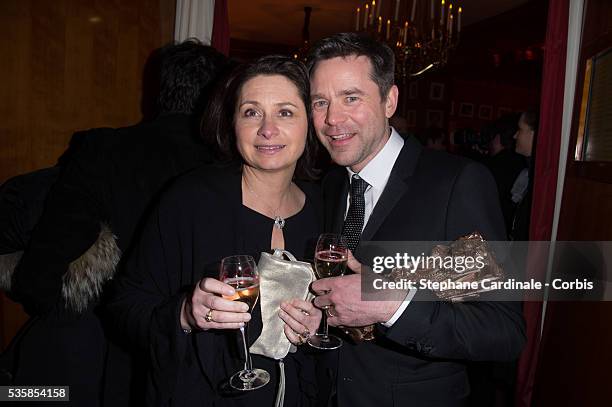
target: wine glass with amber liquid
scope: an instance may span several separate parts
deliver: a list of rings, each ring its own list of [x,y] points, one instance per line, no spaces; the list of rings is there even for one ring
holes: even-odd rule
[[[231,300],[245,302],[249,307],[251,313],[259,297],[259,275],[255,261],[252,256],[242,255],[236,255],[224,258],[221,263],[219,280],[231,286],[236,290],[234,296],[224,296],[224,298]],[[255,390],[264,386],[269,382],[270,376],[268,372],[262,369],[253,368],[250,354],[246,338],[248,324],[246,321],[244,326],[240,328],[244,348],[245,360],[244,366],[242,370],[234,374],[230,379],[229,383],[232,388],[241,391],[248,391]]]

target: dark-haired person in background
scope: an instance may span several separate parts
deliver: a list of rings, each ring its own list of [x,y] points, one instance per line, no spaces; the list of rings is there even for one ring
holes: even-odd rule
[[[394,53],[386,45],[354,33],[340,33],[322,40],[312,48],[309,57],[314,125],[319,139],[339,165],[327,174],[322,184],[326,231],[345,234],[356,259],[366,264],[372,264],[363,251],[362,241],[450,241],[478,230],[488,240],[504,240],[505,232],[493,179],[484,166],[463,158],[424,148],[412,138],[403,140],[387,123],[397,107],[398,89],[394,84]],[[478,302],[453,303],[438,301],[429,290],[403,292],[400,301],[361,301],[362,283],[360,273],[345,276],[317,280],[311,286],[320,295],[315,300],[316,307],[328,306],[329,325],[355,327],[376,324],[375,340],[358,343],[345,342],[340,349],[323,354],[331,368],[320,382],[333,385],[325,404],[341,406],[463,406],[470,391],[466,371],[466,361],[509,360],[517,358],[525,339],[520,303]],[[350,268],[359,272],[360,264],[351,261]]]
[[[444,130],[438,127],[431,126],[421,132],[420,137],[422,143],[425,148],[430,149],[442,151],[447,151],[447,143],[446,136]]]
[[[317,142],[312,129],[308,74],[302,63],[290,57],[269,55],[237,69],[218,92],[205,118],[220,153],[230,162],[197,169],[179,178],[163,196],[149,221],[124,275],[118,278],[115,298],[107,305],[123,332],[152,356],[144,405],[167,406],[277,406],[293,407],[313,405],[316,398],[314,363],[302,349],[287,355],[281,368],[276,360],[252,354],[253,366],[270,372],[271,382],[261,389],[235,394],[226,390],[228,378],[245,364],[237,330],[242,323],[251,320],[249,338],[251,343],[258,337],[263,324],[259,300],[250,317],[246,304],[221,298],[221,294],[232,295],[234,289],[219,280],[219,265],[223,257],[246,253],[258,259],[261,252],[277,248],[286,249],[300,259],[312,257],[321,219],[318,189],[304,179],[312,178]],[[322,314],[311,302],[296,300],[277,311],[286,324],[285,333],[294,344],[303,344],[307,332],[315,332]],[[286,275],[286,284],[292,284],[290,273]]]
[[[170,179],[210,160],[208,149],[199,138],[198,114],[206,98],[206,91],[226,64],[226,58],[211,48],[193,40],[162,48],[157,56],[160,62],[158,114],[154,120],[126,128],[90,130],[48,196],[44,212],[32,236],[30,244],[14,274],[11,294],[34,319],[23,333],[16,347],[17,356],[13,383],[17,385],[69,385],[71,406],[126,405],[130,397],[130,359],[117,342],[112,341],[112,332],[106,331],[97,313],[105,285],[115,275],[121,256],[129,253],[133,237],[138,233],[139,223],[159,192]],[[140,406],[141,394],[134,394],[132,402]]]
[[[509,224],[508,234],[511,240],[520,241],[529,240],[529,226],[531,206],[533,177],[533,158],[535,135],[538,124],[538,114],[532,110],[516,115],[510,115],[495,123],[492,129],[485,130],[490,134],[499,134],[501,139],[512,145],[508,139],[511,137],[516,141],[516,145],[512,151],[508,148],[493,156],[492,161],[501,154],[505,154],[505,167],[495,167],[503,162],[493,163],[492,172],[497,181],[496,170],[503,173],[503,182],[499,192],[504,213]],[[470,382],[475,389],[470,398],[470,406],[479,407],[497,406],[501,407],[514,405],[514,390],[516,378],[516,361],[507,361],[503,363],[475,363],[470,366]],[[520,260],[522,256],[516,255],[513,260],[517,269],[524,269],[525,265]],[[512,164],[517,175],[513,178],[510,177],[510,170]],[[493,138],[493,145],[497,144]]]
[[[409,130],[408,122],[406,118],[400,115],[396,112],[389,120],[389,123],[398,133],[404,139],[409,137],[411,133]]]
[[[518,175],[526,167],[525,158],[515,151],[514,144],[514,137],[518,129],[518,115],[507,115],[496,120],[496,121],[482,129],[481,134],[482,138],[489,139],[488,148],[489,155],[483,162],[490,170],[496,182],[501,206],[506,226],[506,230],[510,233],[511,229],[516,205],[512,200],[511,189]]]
[[[511,189],[512,201],[516,204],[516,208],[510,234],[511,240],[522,241],[529,240],[529,232],[531,205],[533,189],[533,173],[535,165],[535,143],[539,120],[539,114],[535,111],[526,111],[521,114],[518,123],[518,129],[514,137],[516,141],[515,151],[522,156],[527,164],[525,168],[520,172],[513,184]]]
[[[0,186],[0,290],[9,292],[13,273],[30,242],[32,233],[43,212],[48,193],[55,183],[72,156],[78,149],[88,132],[78,132],[73,135],[66,151],[59,158],[55,166],[37,170],[10,178]],[[16,354],[15,349],[20,342],[20,338],[30,325],[31,319],[24,326],[3,352],[0,358],[1,384],[12,384]]]

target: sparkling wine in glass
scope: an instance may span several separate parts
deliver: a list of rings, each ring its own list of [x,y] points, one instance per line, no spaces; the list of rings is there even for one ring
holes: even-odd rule
[[[331,277],[341,276],[345,274],[347,263],[347,256],[346,252],[331,249],[329,250],[320,251],[315,254],[315,268],[317,276],[319,279]]]
[[[249,306],[249,313],[253,310],[259,295],[259,276],[255,261],[252,256],[242,255],[237,255],[224,258],[221,263],[219,280],[232,286],[235,290],[234,296],[224,296],[224,298],[231,300],[241,301],[245,303]],[[253,368],[251,358],[246,339],[246,330],[249,323],[245,323],[240,329],[244,348],[245,359],[244,368],[231,377],[229,383],[232,388],[242,391],[248,391],[257,389],[266,385],[270,381],[270,376],[268,372],[262,369]]]
[[[233,301],[240,301],[246,303],[249,307],[249,311],[252,311],[259,297],[259,284],[257,280],[251,277],[237,277],[235,278],[226,278],[223,282],[231,286],[235,289],[235,294],[231,296],[223,295],[223,298]]]
[[[344,275],[347,266],[348,256],[348,250],[346,241],[343,235],[336,234],[320,234],[315,251],[315,271],[319,279]],[[325,307],[322,314],[323,324],[323,330],[310,337],[308,340],[309,345],[315,348],[326,350],[336,349],[342,346],[342,340],[336,336],[329,334],[329,328],[327,320],[327,313],[329,307]]]

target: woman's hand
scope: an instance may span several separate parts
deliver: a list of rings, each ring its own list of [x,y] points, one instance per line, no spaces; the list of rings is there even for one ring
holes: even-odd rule
[[[284,332],[291,343],[295,345],[303,345],[308,337],[316,332],[320,324],[322,315],[320,310],[318,309],[310,302],[298,299],[294,299],[290,301],[281,303],[281,309],[278,316],[285,322]]]
[[[218,280],[211,278],[204,278],[197,283],[192,292],[183,302],[181,310],[180,320],[182,328],[187,330],[196,329],[200,330],[217,329],[237,329],[241,327],[250,320],[251,316],[248,312],[249,308],[247,304],[239,301],[233,301],[222,298],[221,295],[231,296],[236,294],[233,287]]]

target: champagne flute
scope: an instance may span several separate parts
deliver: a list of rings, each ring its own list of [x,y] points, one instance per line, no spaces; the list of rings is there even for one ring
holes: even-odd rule
[[[252,312],[259,295],[259,276],[255,261],[252,256],[242,255],[237,255],[224,258],[221,263],[219,280],[231,286],[236,290],[234,296],[223,296],[227,299],[241,301],[245,303],[249,306],[249,312]],[[244,347],[245,361],[243,369],[232,376],[229,382],[230,386],[236,390],[245,391],[255,390],[264,386],[269,382],[270,376],[268,372],[262,369],[257,369],[253,368],[250,353],[248,348],[246,331],[248,324],[245,322],[244,326],[240,328]]]
[[[337,234],[321,234],[318,239],[315,251],[315,271],[319,279],[344,275],[347,266],[348,254],[347,242],[344,236]],[[327,320],[327,313],[330,306],[325,306],[322,314],[323,324],[323,330],[308,338],[309,345],[318,349],[329,350],[336,349],[342,346],[342,340],[336,336],[329,334],[329,328]]]

